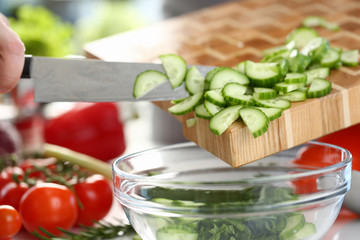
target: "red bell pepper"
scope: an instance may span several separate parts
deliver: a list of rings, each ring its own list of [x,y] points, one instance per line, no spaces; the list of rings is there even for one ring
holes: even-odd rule
[[[111,160],[121,155],[125,150],[125,141],[122,121],[120,118],[119,110],[115,103],[106,102],[102,103],[79,103],[72,109],[54,118],[48,120],[45,124],[44,136],[45,142],[65,147],[70,149],[96,158],[105,161]]]

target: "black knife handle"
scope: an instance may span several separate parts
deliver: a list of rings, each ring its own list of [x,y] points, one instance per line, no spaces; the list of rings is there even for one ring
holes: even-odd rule
[[[32,56],[30,55],[25,55],[25,60],[23,70],[21,76],[21,78],[31,78],[30,69],[31,62],[32,60]]]

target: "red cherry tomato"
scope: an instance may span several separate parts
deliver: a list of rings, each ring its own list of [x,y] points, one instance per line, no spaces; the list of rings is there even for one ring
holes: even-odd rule
[[[6,205],[0,205],[0,240],[10,240],[20,229],[22,224],[21,223],[21,219],[19,214],[13,207]]]
[[[78,224],[82,224],[88,226],[92,225],[96,221],[100,220],[107,215],[111,208],[113,199],[113,195],[112,188],[110,184],[103,176],[98,174],[95,174],[84,180],[78,183],[73,186],[76,194],[81,203],[83,208],[79,208],[79,213],[77,221]]]
[[[0,204],[4,204],[9,205],[13,207],[17,210],[19,210],[19,203],[21,198],[29,188],[28,184],[23,182],[18,183],[14,182],[10,182],[7,184],[1,189],[0,194]]]
[[[1,171],[0,176],[0,190],[8,183],[13,181],[12,175],[15,174],[20,175],[18,176],[23,176],[24,173],[22,169],[18,167],[7,167]]]
[[[19,210],[25,229],[29,232],[39,231],[40,226],[49,232],[57,236],[61,235],[61,232],[56,228],[59,227],[66,230],[68,230],[73,227],[78,215],[77,207],[78,207],[74,193],[68,188],[62,185],[51,183],[40,183],[32,187],[24,194],[20,201]],[[45,236],[45,234],[41,232],[41,234]]]

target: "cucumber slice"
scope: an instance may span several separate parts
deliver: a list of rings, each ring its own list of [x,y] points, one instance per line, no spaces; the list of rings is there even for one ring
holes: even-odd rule
[[[214,75],[219,71],[226,68],[227,67],[218,67],[216,68],[215,68],[211,70],[206,74],[205,79],[205,87],[204,85],[205,90],[209,90],[210,86],[210,83]]]
[[[205,100],[204,102],[204,106],[207,112],[212,116],[213,116],[217,113],[223,109],[223,108],[216,105],[210,102]]]
[[[319,37],[312,39],[301,49],[301,53],[307,56],[309,56],[311,57],[311,61],[314,62],[320,61],[328,49],[330,44],[328,40],[322,37]]]
[[[162,65],[169,79],[171,85],[173,89],[179,87],[183,82],[185,78],[187,71],[187,65],[185,61],[182,57],[175,54],[166,54],[164,55],[160,55],[159,57],[160,61],[161,59]]]
[[[290,108],[291,104],[290,101],[284,99],[278,98],[267,100],[262,100],[255,98],[254,99],[256,103],[259,107],[276,108],[285,109],[283,110]]]
[[[292,215],[287,218],[285,228],[280,232],[279,236],[279,240],[285,240],[292,239],[295,234],[301,229],[305,226],[305,218],[303,214],[295,214],[297,215]]]
[[[324,54],[323,58],[322,58],[320,63],[321,67],[325,67],[334,68],[336,65],[340,60],[341,53],[332,48],[329,48],[327,52]]]
[[[155,70],[147,70],[137,75],[134,85],[133,92],[134,99],[135,98],[139,98],[147,93],[152,89],[164,82],[168,80],[167,76],[163,73],[159,71]]]
[[[302,23],[305,27],[323,27],[332,31],[338,31],[339,29],[339,25],[335,23],[332,23],[328,21],[324,18],[319,16],[309,16],[305,18]]]
[[[311,57],[303,54],[301,53],[297,50],[293,50],[290,55],[289,62],[290,66],[289,68],[290,72],[297,73],[301,73],[305,71],[310,64],[311,62]]]
[[[203,94],[204,93],[200,92],[186,98],[183,101],[176,104],[168,108],[168,111],[173,114],[176,115],[180,115],[185,114],[192,111],[195,107],[195,106],[199,104],[203,98]]]
[[[185,100],[187,97],[183,97],[185,98],[181,98],[172,100],[171,101],[172,104],[176,104],[181,102]]]
[[[217,89],[213,90],[209,90],[205,92],[204,96],[207,101],[212,103],[220,107],[224,107],[228,104],[227,103],[224,98],[221,91],[223,91],[220,89]]]
[[[237,105],[235,106],[231,106],[223,109],[214,115],[210,120],[209,127],[211,131],[212,132],[217,135],[221,135],[233,122],[239,118],[239,111],[242,107],[241,105]]]
[[[192,95],[199,92],[203,92],[204,90],[205,79],[204,78],[201,74],[199,70],[194,66],[192,66],[188,71],[186,75],[185,82],[185,87],[189,94]]]
[[[325,79],[320,78],[317,78],[313,79],[307,92],[307,97],[310,98],[316,98],[324,96],[331,92],[332,86],[331,82]]]
[[[296,91],[289,92],[285,94],[280,97],[279,98],[287,100],[291,102],[305,101],[307,98],[307,93],[304,91],[300,91],[296,90]]]
[[[296,84],[301,83],[306,84],[307,80],[307,75],[303,73],[287,73],[285,77],[284,82],[288,84]]]
[[[256,63],[252,61],[248,60],[247,59],[245,70],[246,74],[249,78],[252,86],[257,87],[271,87],[273,86],[280,80],[281,76],[280,71],[280,67],[278,63]]]
[[[222,94],[226,102],[231,104],[232,105],[236,105],[240,104],[247,105],[253,105],[252,96],[250,95],[243,95],[247,92],[248,87],[241,85],[237,83],[229,83],[225,85],[225,86],[222,90]]]
[[[304,83],[290,84],[284,82],[280,82],[280,83],[275,84],[275,89],[279,92],[283,93],[287,93],[295,90],[299,88],[300,87],[306,86],[305,85]]]
[[[290,41],[285,45],[277,46],[270,48],[268,48],[262,51],[262,55],[269,58],[276,58],[280,56],[282,56],[291,50],[295,48],[295,41]]]
[[[309,84],[314,80],[312,79],[318,78],[322,78],[324,79],[330,75],[330,68],[315,68],[317,69],[312,69],[305,72],[307,76],[307,84]]]
[[[274,98],[277,96],[277,93],[275,89],[271,88],[262,88],[256,87],[252,89],[254,90],[253,97],[257,98],[261,100],[273,99]]]
[[[207,110],[206,109],[204,105],[204,103],[203,103],[201,104],[200,104],[196,106],[194,112],[195,110],[195,115],[200,118],[206,119],[210,119],[211,117],[211,116]]]
[[[279,108],[270,108],[256,107],[256,108],[261,110],[261,111],[265,113],[265,114],[268,118],[271,122],[272,121],[280,117],[281,117],[282,113],[283,110]]]
[[[288,60],[287,59],[283,57],[279,57],[279,58],[274,59],[270,62],[275,63],[279,63],[280,70],[280,74],[282,77],[286,76],[286,75],[288,72],[290,68],[290,64]]]
[[[341,55],[341,61],[345,66],[354,67],[358,66],[359,56],[359,50],[355,49],[357,50],[351,50],[343,51]]]
[[[198,238],[198,234],[193,228],[183,225],[169,225],[161,228],[157,230],[156,235],[156,239],[159,240],[195,240]]]
[[[295,45],[297,48],[301,48],[305,46],[310,40],[319,36],[319,35],[315,29],[308,27],[300,27],[295,29],[287,36],[286,41],[286,43],[288,43],[292,41],[295,41]]]
[[[234,95],[232,96],[225,96],[226,101],[231,105],[238,105],[251,106],[255,105],[255,103],[252,96],[250,95],[237,95],[239,96]]]
[[[197,118],[188,118],[190,119],[186,119],[186,126],[189,127],[195,126],[197,122]]]
[[[306,222],[303,228],[302,228],[294,234],[293,238],[290,239],[296,240],[300,240],[305,239],[315,234],[316,232],[316,228],[315,224],[308,222]]]
[[[242,85],[247,85],[249,84],[249,80],[245,75],[234,69],[226,67],[227,68],[222,69],[215,73],[210,83],[210,89],[222,89],[227,83],[234,82],[238,83]]]
[[[259,109],[252,107],[244,107],[239,110],[239,112],[240,116],[254,137],[255,138],[259,137],[267,131],[269,124],[269,120],[265,113]]]
[[[236,67],[236,70],[243,74],[245,74],[245,61],[241,61],[243,62],[239,62]]]

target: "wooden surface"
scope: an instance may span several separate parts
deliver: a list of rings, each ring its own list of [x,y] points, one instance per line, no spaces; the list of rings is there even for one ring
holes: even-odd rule
[[[322,16],[332,22],[338,23],[341,29],[337,33],[324,29],[317,29],[320,35],[329,39],[332,46],[342,47],[346,49],[360,49],[360,1],[356,0],[262,0],[252,1],[236,1],[212,7],[158,23],[148,27],[116,35],[90,43],[85,46],[86,57],[111,61],[158,62],[158,55],[166,53],[176,53],[184,57],[188,64],[197,64],[234,67],[239,62],[248,59],[258,61],[262,58],[261,51],[266,48],[283,44],[285,37],[291,30],[300,25],[303,18],[310,15]],[[283,112],[283,117],[271,122],[268,131],[262,136],[254,139],[242,122],[236,122],[224,133],[220,136],[213,135],[208,128],[209,120],[200,119],[195,126],[187,128],[185,124],[186,119],[193,116],[193,112],[176,118],[182,122],[185,137],[217,156],[232,166],[236,167],[297,145],[360,122],[360,67],[350,68],[342,67],[338,70],[333,71],[328,79],[333,82],[333,89],[330,94],[322,98],[309,100],[299,103],[292,103],[291,108]],[[155,102],[165,110],[170,106],[170,102]]]

